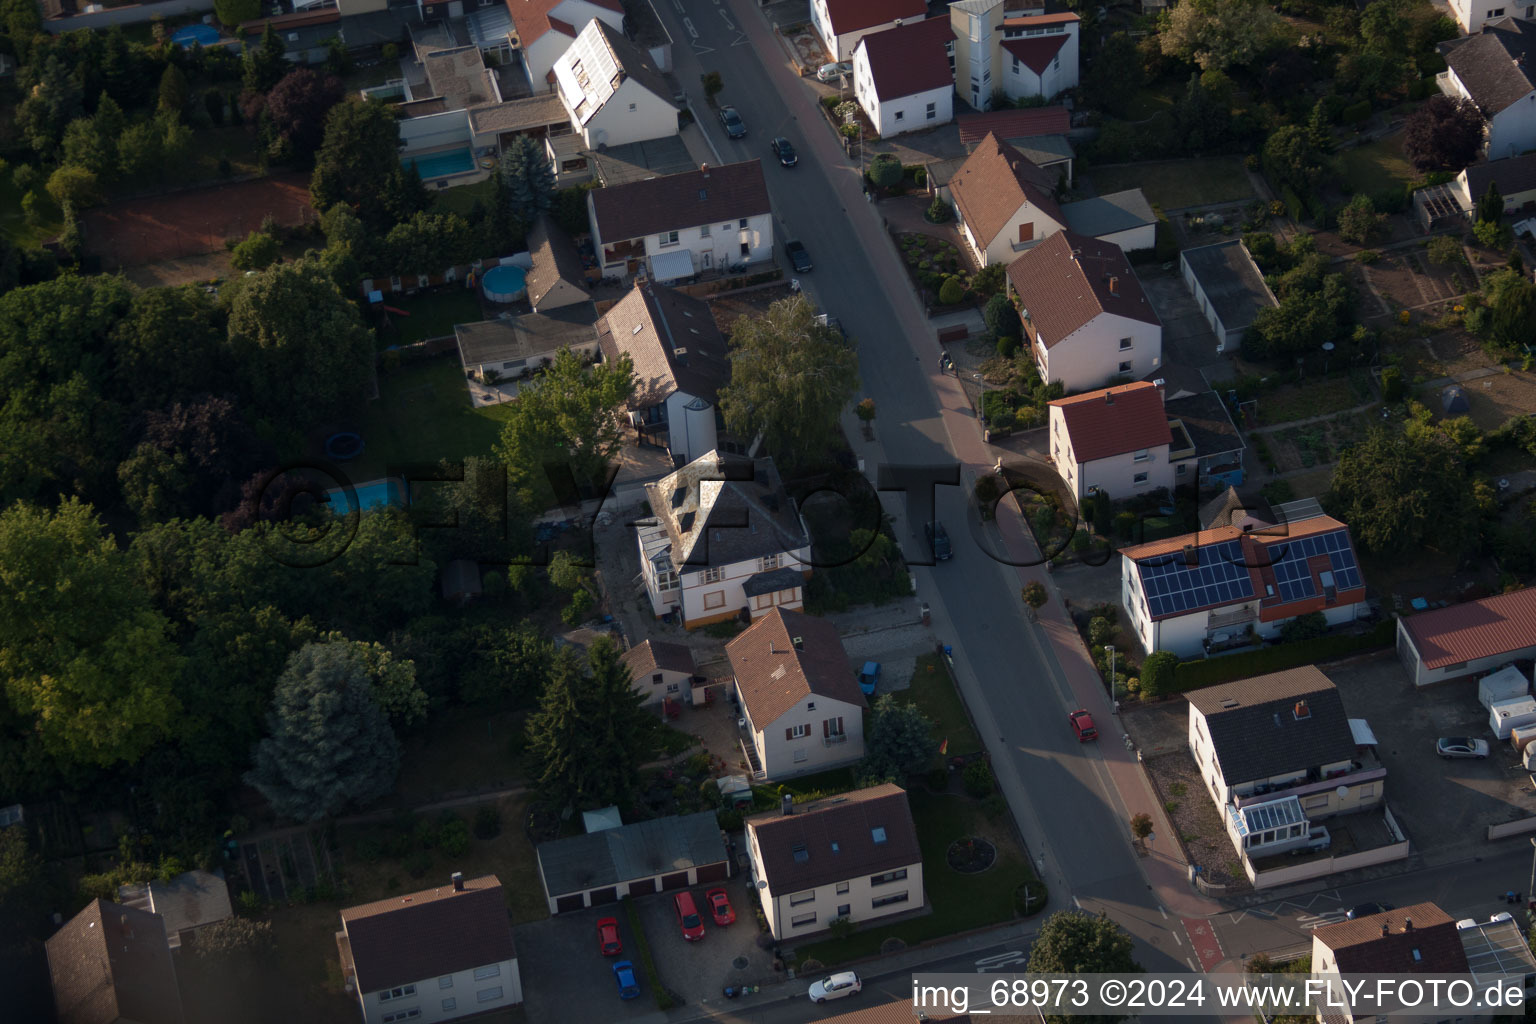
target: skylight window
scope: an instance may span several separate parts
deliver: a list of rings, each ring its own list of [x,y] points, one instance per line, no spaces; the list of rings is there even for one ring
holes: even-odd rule
[[[873,842],[878,845],[887,842],[887,835],[884,827],[874,827],[871,831]]]

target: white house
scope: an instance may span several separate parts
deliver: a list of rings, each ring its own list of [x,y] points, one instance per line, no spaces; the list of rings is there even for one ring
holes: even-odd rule
[[[723,425],[718,408],[718,392],[729,380],[728,345],[706,302],[659,284],[639,282],[598,321],[598,340],[605,359],[612,361],[628,354],[634,366],[637,384],[628,404],[629,418],[639,443],[665,447],[680,466],[718,448]]]
[[[958,226],[980,265],[1011,262],[1016,256],[1066,227],[1066,218],[1052,195],[1059,174],[1046,172],[991,132],[986,135],[949,180],[948,188],[956,207]]]
[[[1416,687],[1488,672],[1514,660],[1536,658],[1536,588],[1525,589],[1404,616],[1398,619],[1396,650]]]
[[[1491,1013],[1443,1005],[1417,1014],[1384,1004],[1365,1010],[1350,1001],[1342,984],[1332,979],[1340,975],[1439,974],[1473,975],[1458,923],[1431,901],[1318,926],[1312,931],[1311,972],[1329,983],[1332,1006],[1325,1017],[1332,1024],[1362,1024],[1387,1019],[1408,1024],[1458,1024],[1495,1019]],[[1531,954],[1527,945],[1522,956],[1512,956],[1494,970],[1501,976],[1526,974]]]
[[[948,123],[953,117],[952,31],[947,19],[936,18],[902,24],[864,36],[855,47],[853,58],[854,96],[882,137]]]
[[[1484,23],[1479,33],[1439,44],[1448,69],[1436,77],[1442,90],[1447,96],[1468,98],[1477,105],[1487,120],[1485,152],[1489,160],[1504,159],[1536,149],[1536,71],[1536,22],[1510,17]]]
[[[666,284],[712,269],[768,260],[773,258],[773,228],[771,207],[760,160],[755,160],[635,181],[589,191],[587,204],[595,251],[606,275],[630,276],[644,267],[649,277]]]
[[[1452,186],[1463,208],[1474,211],[1477,202],[1487,193],[1490,186],[1496,187],[1503,199],[1503,207],[1505,215],[1513,215],[1536,202],[1536,152],[1515,157],[1491,161],[1481,161],[1466,168],[1460,172]]]
[[[1277,300],[1265,282],[1263,275],[1240,239],[1233,239],[1181,251],[1180,257],[1181,276],[1217,338],[1216,354],[1239,351],[1245,333],[1262,309],[1278,306]]]
[[[834,919],[864,922],[923,908],[925,901],[921,852],[906,792],[893,784],[885,784],[798,806],[786,801],[783,811],[758,814],[745,820],[746,840],[753,878],[771,934],[780,941],[824,931]]]
[[[523,998],[517,957],[501,882],[494,874],[468,880],[455,871],[448,885],[341,910],[342,929],[335,934],[344,977],[354,987],[366,1024],[450,1020],[520,1003]]]
[[[1043,0],[960,0],[950,4],[950,19],[955,37],[955,88],[976,111],[990,110],[992,95],[1000,90],[1010,103],[1026,97],[1042,96],[1048,99],[1078,85],[1080,17],[1075,13],[1060,11],[1047,12]]]
[[[647,141],[676,135],[678,130],[677,109],[669,97],[672,91],[644,53],[622,35],[621,31],[600,20],[592,19],[552,67],[560,96],[570,116],[571,122],[589,149]]]
[[[750,459],[711,451],[645,488],[653,516],[635,524],[641,566],[655,616],[677,615],[688,630],[746,613],[757,619],[777,607],[800,608],[805,579],[811,572],[809,535],[803,519],[782,485],[771,458]]]
[[[1335,684],[1312,665],[1197,690],[1189,693],[1188,742],[1196,765],[1222,817],[1233,846],[1246,861],[1306,847],[1312,823],[1333,815],[1371,809],[1383,801],[1386,770],[1359,744]],[[1362,720],[1361,736],[1370,731]]]
[[[624,12],[621,0],[505,0],[505,6],[511,18],[511,42],[520,56],[530,89],[535,93],[552,91],[556,85],[552,69],[590,20],[597,19],[622,32]]]
[[[645,696],[647,704],[660,704],[667,700],[682,702],[688,700],[695,672],[695,665],[691,648],[684,644],[648,639],[624,653],[621,659],[632,675],[633,689]]]
[[[1017,298],[1025,336],[1043,379],[1048,383],[1060,382],[1069,393],[1101,387],[1116,377],[1146,378],[1161,366],[1162,326],[1123,252],[1115,245],[1062,230],[1012,261],[1006,275]]]
[[[927,8],[923,0],[809,0],[810,21],[833,61],[850,61],[857,44],[865,35],[907,21],[921,20],[926,17]]]
[[[1145,651],[1165,650],[1184,658],[1199,657],[1210,651],[1248,643],[1250,632],[1264,638],[1277,637],[1284,624],[1298,616],[1320,611],[1330,626],[1346,624],[1368,613],[1363,579],[1347,526],[1325,515],[1268,527],[1249,517],[1240,524],[1122,548],[1122,603]]]
[[[1528,3],[1511,3],[1506,0],[1449,0],[1449,5],[1455,19],[1464,34],[1469,35],[1476,33],[1486,23],[1509,17],[1531,19],[1536,17],[1536,5]]]
[[[1142,190],[1137,188],[1062,204],[1061,209],[1069,229],[1079,234],[1109,242],[1128,252],[1155,248],[1157,216]],[[1065,170],[1070,175],[1070,160]]]
[[[1049,402],[1050,457],[1071,494],[1080,500],[1099,489],[1116,500],[1159,488],[1172,489],[1175,483],[1174,468],[1169,456],[1173,438],[1160,389],[1150,382],[1137,382]]]
[[[851,763],[864,757],[863,714],[866,703],[835,627],[830,621],[775,607],[725,646],[742,715],[742,750],[758,779],[779,779]]]

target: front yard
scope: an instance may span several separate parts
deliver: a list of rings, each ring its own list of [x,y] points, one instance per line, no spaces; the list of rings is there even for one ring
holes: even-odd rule
[[[1157,161],[1094,167],[1090,175],[1098,195],[1104,195],[1140,187],[1150,202],[1165,211],[1252,199],[1255,194],[1241,157],[1230,156],[1187,160]]]
[[[944,660],[936,653],[919,656],[909,688],[894,694],[894,699],[914,704],[934,723],[934,734],[941,744],[947,743],[944,757],[968,756],[982,752],[982,744],[971,722],[966,708],[954,684]]]

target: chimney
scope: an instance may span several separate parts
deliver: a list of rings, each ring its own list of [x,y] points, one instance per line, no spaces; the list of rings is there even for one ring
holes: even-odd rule
[[[1412,932],[1415,929],[1411,918],[1406,918],[1404,922],[1404,933]]]
[[[701,163],[700,168],[701,175],[706,178],[709,177],[709,165],[706,163]]]
[[[793,798],[791,794],[787,793],[782,796],[781,803],[781,814],[784,816],[790,816],[793,812]]]
[[[1118,276],[1110,276],[1108,283],[1109,292],[1113,295],[1118,295]]]
[[[454,891],[459,892],[464,891],[464,878],[462,872],[455,871],[451,875],[451,880]]]
[[[792,642],[793,646],[796,651],[803,651],[803,637],[797,636],[792,638]]]
[[[1114,404],[1114,391],[1106,388],[1105,395],[1105,404],[1110,405]]]
[[[1384,921],[1381,927],[1381,936],[1384,938],[1389,935],[1390,931],[1388,923]]]
[[[1295,703],[1294,710],[1294,715],[1297,720],[1304,720],[1310,718],[1310,713],[1308,705],[1305,700],[1299,700]]]
[[[128,915],[120,914],[120,924],[123,938],[131,941],[134,937],[133,930]]]

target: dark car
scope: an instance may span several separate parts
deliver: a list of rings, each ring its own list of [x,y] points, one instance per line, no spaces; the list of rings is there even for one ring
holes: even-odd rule
[[[771,149],[778,158],[781,165],[787,168],[796,166],[798,159],[795,149],[787,138],[777,137],[771,141]]]
[[[934,521],[925,524],[925,533],[929,546],[937,560],[949,560],[952,556],[952,546],[946,530],[941,522]]]
[[[785,242],[785,251],[795,271],[801,273],[810,272],[813,268],[813,263],[803,243],[795,240]]]
[[[1393,905],[1384,903],[1367,902],[1355,906],[1349,909],[1346,914],[1347,919],[1352,920],[1383,913],[1394,909]]]
[[[730,138],[735,139],[744,138],[747,134],[747,129],[743,120],[733,106],[728,105],[720,107],[719,114],[720,120]]]

